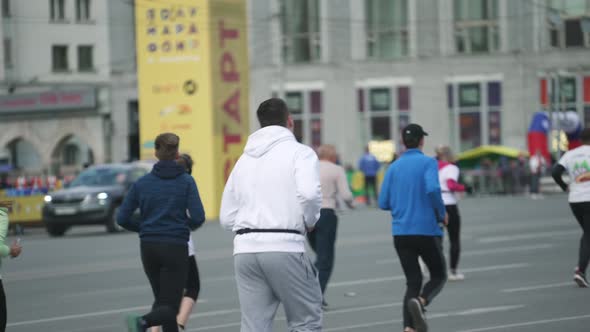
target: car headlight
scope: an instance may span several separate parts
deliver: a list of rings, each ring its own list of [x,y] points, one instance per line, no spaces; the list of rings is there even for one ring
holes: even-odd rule
[[[44,195],[44,199],[45,203],[51,203],[52,201],[52,197],[50,195],[46,195],[45,197]]]
[[[108,193],[102,192],[101,193],[95,194],[87,194],[84,199],[82,203],[83,204],[96,204],[105,205],[107,200],[109,197]]]

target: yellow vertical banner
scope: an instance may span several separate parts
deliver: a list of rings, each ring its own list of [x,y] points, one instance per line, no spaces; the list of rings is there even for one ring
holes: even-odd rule
[[[248,132],[248,62],[246,4],[244,0],[179,0],[171,1],[135,0],[135,6],[141,155],[142,159],[154,159],[154,139],[159,133],[172,132],[181,137],[181,152],[190,154],[195,161],[194,173],[208,218],[217,218],[220,199],[227,175],[243,148]]]
[[[233,166],[241,154],[249,132],[248,100],[249,90],[249,71],[246,9],[246,0],[210,0],[210,10],[211,28],[210,33],[212,66],[213,70],[212,77],[213,110],[214,108],[213,125],[215,136],[219,138],[216,143],[217,161],[221,173],[216,175],[216,186],[222,189]]]

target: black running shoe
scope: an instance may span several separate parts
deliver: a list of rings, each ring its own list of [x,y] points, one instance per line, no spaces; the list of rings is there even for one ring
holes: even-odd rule
[[[428,326],[426,320],[424,312],[424,308],[418,298],[413,298],[408,301],[408,309],[412,318],[416,332],[428,332]]]
[[[579,287],[584,288],[588,288],[589,286],[588,282],[586,279],[585,275],[579,271],[576,271],[574,275],[574,280]]]

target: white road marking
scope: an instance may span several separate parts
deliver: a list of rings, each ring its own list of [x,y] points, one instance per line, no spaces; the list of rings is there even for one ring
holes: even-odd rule
[[[406,279],[404,275],[399,275],[397,276],[374,278],[363,279],[348,281],[330,283],[330,287],[340,287],[360,285],[393,281]],[[500,270],[512,269],[528,267],[531,264],[527,263],[514,263],[516,264],[496,265],[484,267],[470,268],[462,269],[461,272],[482,272]]]
[[[511,328],[529,326],[539,325],[567,321],[585,319],[589,319],[590,315],[581,315],[579,316],[561,317],[550,319],[523,322],[519,323],[510,324],[479,328],[459,331],[462,332],[478,332],[498,330],[505,330]]]
[[[7,327],[12,327],[28,325],[32,325],[52,322],[68,320],[85,318],[103,316],[114,315],[127,312],[132,312],[149,310],[152,306],[140,306],[136,307],[124,308],[119,309],[79,314],[60,316],[41,319],[17,322],[13,323],[7,324]],[[239,309],[229,309],[227,310],[222,310],[203,312],[192,315],[192,317],[205,317],[225,315],[231,313],[241,312]]]
[[[479,250],[473,250],[461,253],[461,257],[467,257],[484,255],[502,253],[509,253],[513,252],[526,251],[546,249],[554,248],[556,245],[548,244],[539,244],[535,245],[529,245],[508,247],[498,248]],[[381,265],[390,264],[399,262],[399,259],[383,259],[381,260],[377,260],[375,264]]]
[[[525,307],[524,305],[507,305],[505,306],[487,307],[479,308],[475,308],[462,311],[453,312],[436,314],[430,314],[428,317],[429,320],[440,318],[459,316],[481,315],[490,313],[499,312],[503,312],[518,309]],[[391,320],[374,322],[347,326],[341,327],[337,327],[324,329],[322,330],[326,332],[331,331],[340,331],[353,330],[378,326],[393,325],[393,324],[402,322],[401,318],[396,320]]]
[[[566,282],[550,284],[541,285],[524,287],[518,288],[503,289],[501,292],[507,293],[520,292],[529,291],[533,290],[546,289],[562,287],[564,287],[569,286],[573,288],[578,286],[572,281],[568,282]]]
[[[139,311],[144,310],[148,310],[152,306],[139,306],[137,307],[123,308],[111,310],[79,314],[60,316],[41,319],[25,321],[18,322],[12,323],[7,324],[7,327],[13,327],[27,325],[31,325],[67,320],[76,319],[117,314],[127,312]]]
[[[483,243],[494,243],[514,241],[531,239],[548,238],[553,238],[559,236],[573,235],[578,234],[580,236],[581,232],[577,230],[566,230],[564,231],[538,232],[532,232],[524,234],[520,234],[500,236],[488,237],[481,238],[477,241]]]

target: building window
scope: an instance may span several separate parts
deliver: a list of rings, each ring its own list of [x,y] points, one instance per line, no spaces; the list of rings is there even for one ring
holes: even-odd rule
[[[301,63],[317,61],[321,59],[320,17],[319,0],[281,0],[280,4],[282,39],[282,56],[284,61],[288,63]]]
[[[581,47],[590,47],[590,0],[551,0],[547,14],[547,21],[549,33],[549,42],[552,47],[560,48]]]
[[[61,21],[65,20],[65,0],[50,0],[50,16],[52,21]]]
[[[561,112],[572,111],[578,114],[583,114],[583,120],[584,128],[590,128],[590,74],[584,74],[567,76],[540,78],[540,103],[541,109],[548,112],[552,111],[557,112]]]
[[[390,141],[400,152],[403,148],[401,136],[404,127],[410,123],[410,112],[411,108],[410,99],[410,86],[406,85],[392,86],[385,86],[360,87],[357,92],[358,100],[358,110],[364,120],[364,124],[361,131],[366,141]]]
[[[310,146],[316,149],[322,144],[322,112],[323,108],[322,93],[320,90],[309,90],[305,91],[288,91],[285,95],[285,100],[294,121],[294,135],[299,142]]]
[[[86,45],[84,46],[78,46],[78,71],[83,72],[93,71],[94,69],[93,56],[93,46],[90,46]]]
[[[11,17],[11,12],[10,1],[12,0],[2,0],[2,4],[1,2],[2,8],[2,17],[7,18]]]
[[[63,72],[69,70],[68,53],[68,47],[65,45],[54,45],[52,48],[52,67],[54,72]]]
[[[4,56],[4,67],[9,68],[13,66],[12,48],[12,44],[10,39],[6,38],[3,42]]]
[[[463,151],[475,148],[481,145],[498,145],[502,144],[502,119],[501,115],[502,99],[501,82],[497,81],[485,81],[481,82],[468,82],[452,83],[447,85],[447,104],[450,110],[451,120],[451,140],[454,144],[457,151]]]
[[[90,0],[76,0],[76,20],[80,22],[81,21],[89,21],[91,17],[90,12]]]
[[[366,32],[367,30],[367,54],[369,58],[382,59],[390,59],[408,56],[408,33],[408,0],[365,0]]]
[[[74,144],[69,143],[64,147],[63,156],[63,161],[64,165],[69,165],[67,166],[75,165],[79,164],[80,156],[80,150],[78,146]]]
[[[499,35],[498,10],[498,0],[454,0],[455,32],[456,52],[469,54],[476,53],[488,53],[498,51],[500,46]]]

